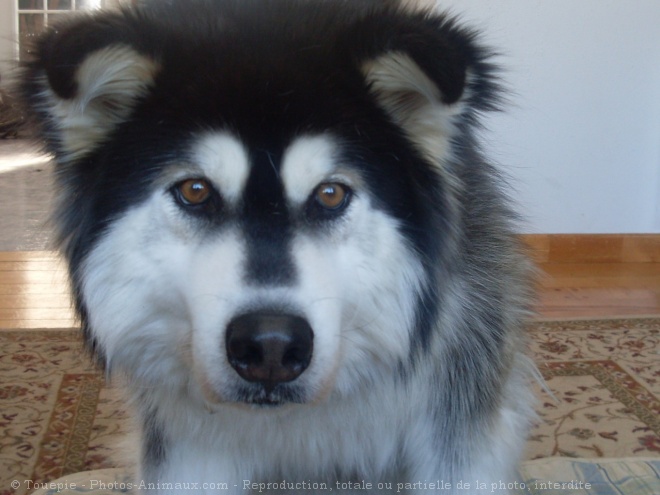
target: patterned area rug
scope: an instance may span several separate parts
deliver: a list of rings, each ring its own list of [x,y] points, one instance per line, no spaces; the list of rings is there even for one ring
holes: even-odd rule
[[[531,350],[553,396],[539,388],[539,420],[530,439],[527,458],[532,459],[552,456],[575,457],[660,457],[660,318],[597,321],[537,322],[530,325]],[[0,495],[31,493],[30,486],[75,472],[108,468],[120,464],[118,444],[128,434],[130,422],[119,391],[106,385],[83,351],[77,330],[45,330],[41,331],[0,331]],[[20,480],[12,489],[11,482]]]
[[[596,320],[589,321],[538,322],[531,325],[530,330],[533,355],[552,395],[538,387],[540,402],[538,409],[539,421],[529,441],[528,459],[555,456],[591,458],[645,456],[660,456],[660,318],[648,319]]]
[[[129,419],[119,391],[106,385],[104,378],[92,365],[87,354],[83,351],[78,330],[28,330],[24,331],[0,331],[0,495],[31,493],[34,484],[26,480],[37,483],[53,480],[64,475],[81,471],[112,467],[119,464],[118,445],[128,431]]]

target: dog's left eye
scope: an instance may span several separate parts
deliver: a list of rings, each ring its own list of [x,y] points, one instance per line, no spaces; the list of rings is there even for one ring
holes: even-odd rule
[[[317,187],[314,193],[314,198],[317,204],[326,210],[335,211],[343,209],[348,203],[350,196],[350,190],[345,186],[338,183],[323,183]]]

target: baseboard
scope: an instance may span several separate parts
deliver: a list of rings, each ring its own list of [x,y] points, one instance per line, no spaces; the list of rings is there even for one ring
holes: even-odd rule
[[[533,258],[540,263],[660,263],[660,234],[525,234],[520,237],[529,247]]]

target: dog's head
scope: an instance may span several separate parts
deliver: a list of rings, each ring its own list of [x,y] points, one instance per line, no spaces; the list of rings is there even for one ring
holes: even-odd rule
[[[493,105],[494,93],[488,67],[470,35],[444,16],[408,12],[387,2],[288,2],[242,1],[154,2],[151,6],[78,17],[50,29],[39,41],[24,77],[23,96],[41,127],[48,150],[56,156],[60,191],[57,221],[60,242],[69,261],[78,307],[90,345],[110,369],[124,371],[143,384],[198,391],[207,402],[240,402],[271,405],[317,401],[331,393],[348,393],[383,377],[392,377],[430,342],[443,276],[450,277],[447,246],[458,236],[450,227],[460,215],[457,149],[468,142],[475,113]]]

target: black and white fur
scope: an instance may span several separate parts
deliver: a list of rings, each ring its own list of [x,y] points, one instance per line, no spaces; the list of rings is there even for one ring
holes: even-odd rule
[[[531,414],[521,328],[528,304],[528,265],[512,233],[515,220],[502,191],[502,180],[482,155],[475,137],[479,114],[497,108],[498,90],[488,52],[475,41],[475,34],[445,15],[411,10],[388,0],[188,0],[147,2],[139,7],[75,17],[48,30],[39,40],[24,74],[21,95],[37,121],[46,147],[56,157],[59,194],[56,222],[87,344],[110,375],[125,376],[142,433],[137,478],[169,492],[167,483],[227,483],[228,493],[249,493],[244,482],[322,482],[341,493],[337,482],[372,482],[372,493],[437,493],[430,483],[442,480],[453,488],[442,493],[483,493],[475,483],[513,482]],[[188,180],[211,193],[201,204],[191,204],[180,192]],[[236,332],[258,347],[249,359],[231,347]],[[345,195],[339,205],[328,206],[318,199],[328,186]],[[278,347],[294,364],[279,362]]]

